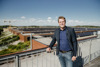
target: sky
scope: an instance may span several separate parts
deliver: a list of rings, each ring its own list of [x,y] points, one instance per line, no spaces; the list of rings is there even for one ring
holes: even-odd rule
[[[16,26],[28,26],[32,25],[43,26],[58,26],[58,24],[57,20],[59,16],[64,16],[66,19],[66,25],[68,26],[85,25],[91,25],[100,26],[100,0],[0,0],[0,26],[4,25],[8,25],[10,24]],[[11,21],[11,23],[8,22]],[[5,21],[7,22],[4,22]]]

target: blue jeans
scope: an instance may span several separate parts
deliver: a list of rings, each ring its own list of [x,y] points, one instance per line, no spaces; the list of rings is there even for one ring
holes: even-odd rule
[[[63,53],[59,52],[58,56],[61,66],[62,67],[73,67],[72,55],[72,51],[68,51],[70,52]]]

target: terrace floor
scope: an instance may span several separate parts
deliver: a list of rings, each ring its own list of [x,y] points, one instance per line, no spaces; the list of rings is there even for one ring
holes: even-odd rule
[[[86,67],[100,67],[100,56],[98,57],[89,63],[83,66]]]

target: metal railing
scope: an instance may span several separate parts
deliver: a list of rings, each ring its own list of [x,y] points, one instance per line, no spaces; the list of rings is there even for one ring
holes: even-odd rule
[[[46,48],[35,50],[33,50],[25,52],[18,53],[6,56],[0,57],[0,67],[60,67],[60,64],[58,58],[55,54],[56,53],[55,50],[56,50],[54,46],[53,49],[51,52],[52,53],[47,53],[46,50]],[[78,48],[79,49],[78,52],[77,56],[82,56],[82,59],[84,59],[83,63],[84,61],[84,65],[85,64],[89,62],[99,56],[100,56],[100,50],[95,47],[98,47],[99,49],[100,46],[97,45],[100,44],[100,38],[93,38],[95,39],[90,39],[82,41],[79,41],[78,44],[79,45]],[[96,49],[95,50],[93,53],[92,49]],[[96,43],[97,42],[99,43]],[[95,43],[97,44],[94,44]]]
[[[78,53],[77,56],[82,56],[83,61],[83,65],[88,64],[86,63],[91,63],[92,60],[100,56],[100,38],[94,38],[90,39],[77,42],[79,43],[78,49]]]
[[[0,57],[0,67],[3,65],[5,65],[5,67],[39,67],[41,65],[41,67],[47,67],[48,64],[48,56],[50,59],[52,56],[51,55],[53,55],[54,59],[55,59],[55,47],[53,47],[53,50],[51,51],[51,53],[48,53],[46,52],[46,48],[40,49],[39,50],[33,50],[33,51],[23,52],[23,53],[18,53],[19,54],[9,55],[10,56]],[[31,66],[30,65],[28,62],[31,62]],[[38,64],[41,61],[40,65]],[[26,62],[23,64],[23,62]],[[30,61],[28,61],[29,59]],[[49,62],[51,63],[50,61]],[[43,62],[44,61],[44,63]],[[5,64],[7,64],[5,65]],[[36,64],[34,65],[34,64]],[[23,65],[25,65],[23,66]],[[42,63],[42,64],[41,63]],[[6,65],[7,65],[7,66]],[[4,66],[3,67],[4,67]]]

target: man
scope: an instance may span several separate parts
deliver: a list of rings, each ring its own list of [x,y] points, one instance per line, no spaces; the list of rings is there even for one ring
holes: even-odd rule
[[[62,67],[73,67],[73,61],[77,60],[76,59],[77,47],[77,42],[76,35],[74,29],[66,26],[66,21],[65,17],[61,16],[58,18],[58,23],[60,27],[61,28],[56,29],[54,33],[54,35],[51,42],[49,46],[46,50],[48,52],[50,52],[52,48],[56,41],[57,41],[56,52],[57,55],[59,59],[61,66]]]

